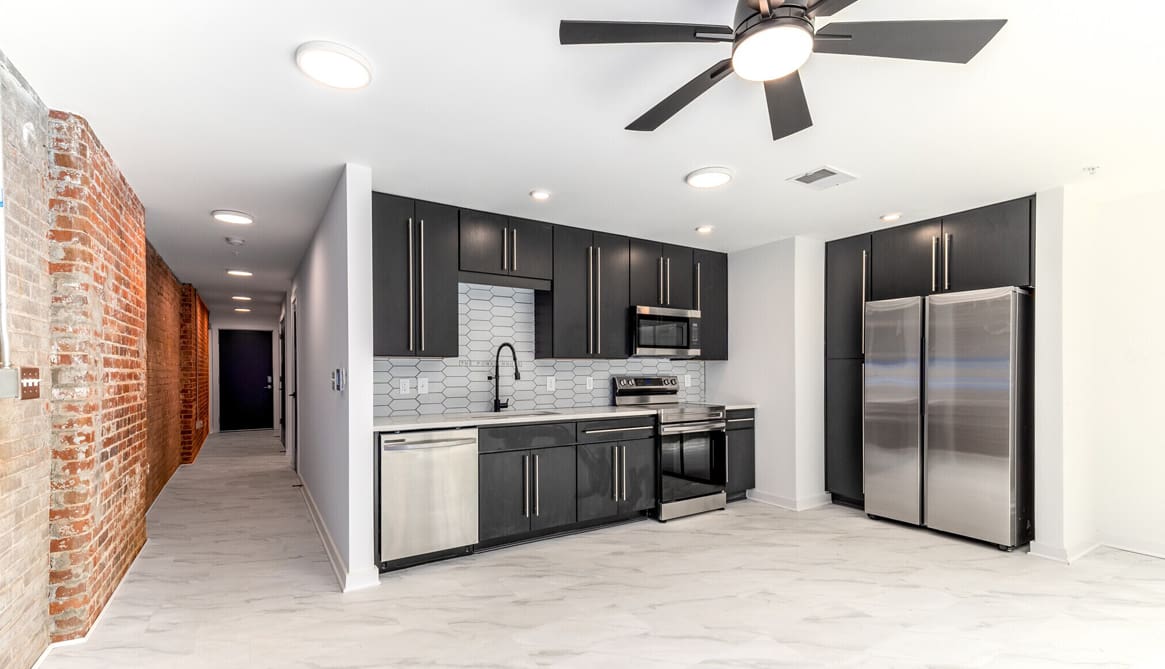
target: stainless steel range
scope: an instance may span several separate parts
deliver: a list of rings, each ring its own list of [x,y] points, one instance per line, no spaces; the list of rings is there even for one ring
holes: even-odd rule
[[[657,409],[658,438],[657,445],[659,465],[657,518],[661,521],[726,508],[726,415],[724,406],[683,402],[679,400],[679,379],[675,376],[616,376],[612,378],[615,406],[638,406],[649,405]]]

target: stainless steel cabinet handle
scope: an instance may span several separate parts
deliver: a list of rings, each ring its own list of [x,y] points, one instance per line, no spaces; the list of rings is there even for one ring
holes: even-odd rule
[[[540,513],[540,456],[536,454],[533,456],[534,460],[534,515],[539,517]]]
[[[659,297],[659,303],[664,306],[665,302],[664,289],[664,259],[661,255],[659,259],[659,281],[658,285]]]
[[[601,354],[602,334],[602,270],[601,247],[596,247],[596,279],[595,300],[596,304],[595,313],[596,324],[595,329],[595,349],[596,354]]]
[[[594,434],[602,434],[624,432],[648,430],[653,430],[655,426],[638,426],[634,427],[629,427],[609,428],[584,430],[583,433],[587,435]]]
[[[622,453],[621,463],[622,475],[622,501],[627,501],[627,466],[626,445],[621,445],[620,449]]]
[[[727,423],[732,423],[753,422],[755,418],[737,418],[735,419],[728,419]]]
[[[503,255],[502,270],[508,270],[508,263],[509,265],[508,255],[509,247],[508,226],[503,228]]]
[[[671,304],[670,291],[670,257],[666,259],[666,302],[669,306]]]
[[[949,269],[950,247],[952,237],[952,233],[946,233],[944,236],[944,258],[943,262],[944,286],[945,291],[950,289],[950,276]]]
[[[594,299],[593,282],[594,268],[593,266],[594,246],[587,248],[588,257],[587,262],[587,328],[588,354],[593,354],[594,350],[594,330],[593,303]]]
[[[864,249],[862,251],[861,276],[861,305],[860,326],[861,330],[860,351],[864,356],[865,350],[865,339],[866,335],[865,330],[866,319],[865,308],[867,297],[867,277],[868,251]]]
[[[701,263],[697,262],[695,267],[696,273],[696,309],[697,311],[701,310]]]
[[[453,440],[409,443],[405,440],[388,440],[382,441],[382,452],[389,452],[451,448],[462,446],[473,445],[477,443],[476,439],[472,439]]]
[[[420,333],[420,348],[423,353],[426,349],[425,336],[426,327],[425,318],[425,238],[424,234],[425,228],[425,224],[424,219],[420,219],[419,228],[419,281],[420,289],[419,293]]]
[[[937,291],[937,280],[936,276],[937,270],[937,246],[939,242],[939,237],[935,236],[932,239],[932,265],[931,269],[932,285],[931,290],[933,292]]]
[[[724,421],[690,424],[680,427],[673,427],[665,426],[661,428],[660,434],[665,436],[670,435],[718,431],[726,429],[726,424]]]
[[[512,247],[512,270],[517,271],[518,269],[518,231],[516,227],[511,233]]]
[[[415,351],[415,279],[414,256],[414,222],[411,216],[408,220],[408,271],[409,313],[408,325],[409,331],[409,352]]]
[[[524,510],[524,517],[529,518],[530,516],[530,495],[529,491],[530,471],[529,455],[523,455],[523,488]]]
[[[616,444],[611,446],[612,458],[612,496],[614,501],[619,501],[619,456],[618,458],[619,448]]]

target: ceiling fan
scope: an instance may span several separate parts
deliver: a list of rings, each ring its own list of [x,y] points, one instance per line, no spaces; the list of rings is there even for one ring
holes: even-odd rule
[[[816,31],[815,18],[830,16],[858,0],[738,0],[734,26],[651,22],[561,21],[559,38],[562,45],[589,44],[688,42],[733,43],[732,56],[711,66],[630,124],[626,130],[653,131],[718,82],[734,72],[745,79],[764,83],[773,139],[778,140],[813,126],[798,69],[816,52],[967,64],[1001,30],[1007,20],[936,20],[853,22],[833,22]]]

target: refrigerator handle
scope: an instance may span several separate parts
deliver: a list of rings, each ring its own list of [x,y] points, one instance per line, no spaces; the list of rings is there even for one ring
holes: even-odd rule
[[[863,356],[865,353],[865,331],[866,319],[865,310],[867,298],[867,278],[868,250],[862,249],[861,276],[861,311],[860,324],[861,330],[860,351]]]
[[[861,365],[861,449],[862,474],[861,485],[860,489],[863,496],[865,492],[865,475],[866,453],[866,377],[865,362],[863,361]]]

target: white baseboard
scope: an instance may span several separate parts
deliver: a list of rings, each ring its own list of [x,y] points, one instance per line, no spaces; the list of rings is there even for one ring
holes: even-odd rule
[[[1069,564],[1068,553],[1065,547],[1046,544],[1036,541],[1032,541],[1029,545],[1029,555],[1031,556],[1058,562],[1065,564]]]
[[[320,537],[341,591],[350,592],[379,586],[379,572],[373,564],[354,571],[349,569],[332,537],[312,496],[310,489],[297,473],[304,495],[304,499],[310,515]]]
[[[1165,545],[1157,544],[1153,542],[1148,542],[1132,540],[1122,537],[1107,537],[1103,545],[1116,549],[1160,559],[1165,559]]]
[[[747,496],[751,500],[789,510],[799,512],[821,507],[830,504],[832,500],[831,496],[825,492],[797,499],[787,497],[755,489],[748,491]]]

